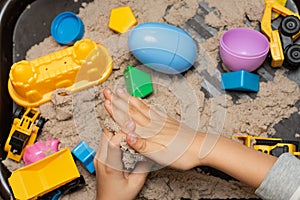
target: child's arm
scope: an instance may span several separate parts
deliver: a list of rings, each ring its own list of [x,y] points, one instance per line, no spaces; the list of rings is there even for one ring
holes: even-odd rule
[[[225,137],[221,136],[218,140],[215,146],[207,157],[207,165],[215,168],[226,173],[239,180],[255,188],[258,188],[268,172],[270,170],[277,158],[273,156],[254,150],[232,140]]]
[[[276,157],[271,156],[251,149],[230,139],[222,136],[197,132],[165,114],[149,106],[141,100],[133,97],[123,90],[117,90],[115,95],[109,90],[105,88],[104,93],[106,100],[104,105],[107,110],[118,123],[123,127],[123,131],[127,133],[127,142],[136,150],[163,165],[169,165],[175,168],[184,170],[201,165],[211,166],[224,172],[256,188],[258,187],[276,160]],[[131,119],[130,123],[127,122]],[[203,156],[203,152],[206,152]]]
[[[200,165],[210,166],[218,169],[258,189],[255,191],[259,196],[265,199],[300,199],[300,161],[294,156],[288,153],[284,154],[278,158],[256,151],[225,137],[217,135],[200,133],[193,130],[162,112],[152,108],[142,100],[133,97],[123,90],[119,90],[114,94],[108,89],[104,89],[104,95],[106,99],[104,104],[106,109],[117,122],[122,126],[122,130],[127,134],[127,142],[137,151],[151,158],[162,165],[169,165],[178,169],[188,169]]]
[[[277,158],[269,155],[249,148],[225,137],[221,136],[218,139],[214,147],[204,159],[200,160],[198,164],[210,166],[220,170],[257,189],[255,193],[263,199],[289,199],[293,200],[300,199],[300,174],[300,161],[293,154],[286,153]],[[135,130],[131,127],[127,127],[128,134],[130,133],[127,140],[130,145],[138,151],[142,148],[147,146],[151,146],[151,141],[147,139],[143,139],[137,136],[133,136]],[[191,145],[192,151],[195,155],[198,152],[196,146]],[[203,141],[203,134],[199,133],[196,137]],[[178,164],[173,166],[179,168],[187,164],[177,163]]]
[[[186,152],[181,155],[183,156],[171,164],[172,166],[179,169],[184,169],[202,165],[209,166],[224,172],[241,181],[255,188],[259,186],[266,175],[276,160],[276,157],[254,150],[232,140],[222,136],[218,136],[214,146],[207,155],[207,156],[201,159],[198,156],[201,148],[205,148],[203,142],[206,135],[202,133],[197,133],[195,137],[194,141],[190,147]],[[144,139],[135,134],[133,129],[129,126],[124,130],[128,132],[127,143],[137,151],[146,154],[151,151],[155,151],[155,147],[152,143],[152,138]],[[159,163],[163,165],[168,163]],[[191,159],[189,155],[193,155]],[[156,161],[158,159],[152,158]]]

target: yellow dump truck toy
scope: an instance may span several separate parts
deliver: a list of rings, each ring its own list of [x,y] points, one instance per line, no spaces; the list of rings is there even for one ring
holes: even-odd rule
[[[71,152],[67,147],[57,152],[38,161],[26,166],[13,171],[11,175],[8,180],[13,192],[15,198],[20,200],[31,199],[38,199],[39,197],[46,196],[52,192],[50,191],[56,191],[60,190],[63,186],[67,185],[76,179],[80,178],[80,174],[74,161]],[[75,187],[76,185],[79,183],[75,183]],[[63,190],[60,191],[63,192]]]

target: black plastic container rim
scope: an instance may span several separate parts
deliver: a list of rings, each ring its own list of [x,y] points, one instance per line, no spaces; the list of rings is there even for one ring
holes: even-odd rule
[[[13,103],[11,98],[8,92],[7,85],[10,68],[13,62],[12,52],[13,50],[13,39],[14,29],[17,21],[20,16],[27,6],[35,0],[0,0],[0,46],[1,44],[0,53],[0,61],[1,65],[0,72],[0,123],[0,147],[1,145],[0,154],[0,158],[2,161],[5,157],[4,146],[9,132],[11,121],[11,115],[13,107]]]
[[[4,160],[6,156],[6,152],[4,150],[4,146],[10,130],[12,113],[13,111],[13,102],[8,92],[7,84],[10,68],[13,63],[13,37],[15,26],[19,18],[28,5],[34,2],[36,0],[0,0],[0,65],[0,161]],[[9,185],[7,181],[8,177],[10,176],[10,172],[2,162],[0,162],[0,196],[5,200],[15,199],[12,193]],[[298,8],[300,7],[300,1],[295,1],[294,1]]]
[[[13,109],[13,103],[11,98],[8,92],[7,85],[10,68],[13,62],[12,52],[13,50],[13,39],[14,29],[17,21],[20,16],[27,6],[31,4],[35,0],[1,0],[0,3],[0,61],[1,65],[0,66],[0,122],[0,157],[1,161],[5,159],[6,155],[4,151],[4,146],[9,133],[11,121],[11,116]],[[3,199],[15,199],[8,184],[7,180],[10,175],[10,173],[2,162],[0,164],[0,194]]]

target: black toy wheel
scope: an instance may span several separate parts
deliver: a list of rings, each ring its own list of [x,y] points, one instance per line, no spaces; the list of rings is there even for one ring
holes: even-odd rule
[[[24,113],[24,108],[20,107],[17,107],[14,113],[13,114],[13,118],[17,118],[21,119]]]
[[[39,117],[36,123],[36,126],[39,127],[39,132],[40,132],[46,122],[46,119],[42,117]]]
[[[61,196],[67,194],[74,192],[82,188],[86,184],[83,176],[81,174],[80,177],[75,179],[68,183],[54,190],[49,192],[38,198],[38,200],[49,200],[56,199]]]
[[[280,25],[280,32],[285,35],[288,36],[292,36],[299,32],[300,28],[300,23],[299,19],[295,16],[291,15],[287,16],[282,20],[282,21]]]
[[[294,70],[299,68],[300,64],[300,45],[296,44],[292,44],[287,47],[284,52],[284,56],[285,56],[283,65],[285,68]]]

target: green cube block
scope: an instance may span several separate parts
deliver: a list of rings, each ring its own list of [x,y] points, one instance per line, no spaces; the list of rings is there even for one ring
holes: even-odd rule
[[[128,66],[124,71],[124,77],[125,79],[127,92],[133,96],[142,98],[145,97],[153,92],[153,88],[152,84],[151,75],[148,73],[136,68],[132,66]]]

